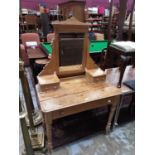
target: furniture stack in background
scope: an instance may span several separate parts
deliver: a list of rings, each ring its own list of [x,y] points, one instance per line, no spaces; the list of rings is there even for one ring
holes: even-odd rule
[[[86,21],[90,23],[91,23],[91,25],[89,29],[89,31],[94,32],[98,32],[103,33],[103,27],[102,23],[104,14],[104,8],[100,7],[99,8],[95,7],[91,8],[88,8],[87,11],[87,17]]]
[[[67,1],[69,2],[60,3],[59,5],[59,9],[63,17],[63,20],[65,20],[70,17],[73,16],[77,19],[82,22],[85,22],[85,1]]]

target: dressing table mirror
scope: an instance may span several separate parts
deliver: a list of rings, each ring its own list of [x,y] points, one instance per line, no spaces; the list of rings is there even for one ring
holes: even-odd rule
[[[52,57],[50,61],[44,68],[40,73],[37,78],[38,78],[38,81],[41,91],[47,91],[54,88],[59,88],[61,82],[61,78],[76,76],[81,75],[86,75],[86,76],[90,81],[94,82],[102,80],[104,80],[106,75],[105,72],[100,69],[94,62],[89,55],[89,45],[88,32],[89,24],[78,21],[75,17],[71,17],[65,21],[59,21],[53,22],[53,26],[55,31],[55,38],[53,41],[53,50]]]

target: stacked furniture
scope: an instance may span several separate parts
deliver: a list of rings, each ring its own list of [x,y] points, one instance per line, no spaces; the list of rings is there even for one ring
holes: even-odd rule
[[[30,14],[26,14],[28,15],[20,15],[20,23],[21,33],[24,32],[28,32],[26,33],[31,32],[38,32],[39,26],[39,19],[36,15]]]
[[[65,20],[70,17],[72,16],[76,17],[79,21],[84,22],[85,22],[85,1],[74,1],[72,0],[67,2],[61,3],[59,4],[59,8],[60,12],[63,17],[63,20]]]
[[[88,13],[88,18],[85,20],[91,24],[91,25],[89,29],[89,31],[94,32],[104,33],[103,32],[103,14],[97,14],[99,13],[96,14]]]

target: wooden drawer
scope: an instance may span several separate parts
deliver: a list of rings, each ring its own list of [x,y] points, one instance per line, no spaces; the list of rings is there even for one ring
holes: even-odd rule
[[[116,97],[110,97],[108,98],[102,99],[95,101],[90,102],[77,105],[69,107],[55,111],[52,112],[52,119],[60,118],[63,117],[74,114],[88,110],[94,109],[100,107],[105,106],[109,104],[116,104],[117,100],[116,101]]]

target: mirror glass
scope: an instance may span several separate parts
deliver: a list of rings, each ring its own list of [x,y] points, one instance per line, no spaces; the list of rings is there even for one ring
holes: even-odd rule
[[[83,51],[84,41],[84,33],[60,33],[59,36],[60,36],[59,39],[60,37],[59,44],[60,51],[59,58],[59,66],[66,66],[77,65],[82,64]]]

